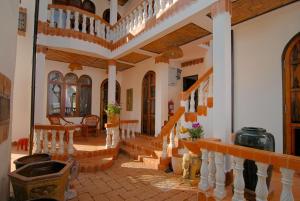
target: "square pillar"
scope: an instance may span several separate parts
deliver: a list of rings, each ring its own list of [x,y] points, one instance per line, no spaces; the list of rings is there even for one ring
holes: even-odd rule
[[[231,126],[232,126],[231,121],[232,112],[231,107],[232,94],[231,89],[232,89],[231,74],[232,69],[231,68],[231,12],[230,14],[231,6],[231,0],[219,0],[211,6],[211,12],[213,20],[213,67],[214,71],[213,82],[213,95],[214,99],[213,118],[213,133],[214,137],[220,138],[223,142],[228,143],[230,142]]]
[[[116,61],[114,60],[109,60],[108,65],[108,104],[114,104],[116,101]]]

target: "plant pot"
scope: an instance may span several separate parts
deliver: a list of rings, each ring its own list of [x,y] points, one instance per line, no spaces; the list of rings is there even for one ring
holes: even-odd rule
[[[108,118],[108,123],[114,124],[118,124],[120,120],[119,114],[114,114],[116,115],[109,115]]]
[[[16,201],[22,201],[26,200],[43,198],[52,199],[59,201],[65,201],[65,191],[68,178],[70,170],[70,164],[68,163],[57,161],[46,161],[44,162],[30,163],[9,174],[10,179],[12,184],[15,196]]]
[[[25,165],[32,163],[45,161],[49,161],[51,160],[51,156],[48,154],[33,154],[35,155],[25,156],[20,158],[14,161],[14,163],[16,167],[16,169],[18,169],[24,166]]]
[[[275,140],[273,135],[269,133],[267,133],[265,129],[252,127],[245,127],[236,133],[235,142],[234,144],[258,149],[263,150],[275,152]],[[255,163],[255,161],[249,160],[245,160],[244,164],[244,168],[243,175],[245,183],[245,197],[249,200],[255,200],[255,190],[258,178],[257,175],[257,167]],[[270,184],[272,173],[272,166],[269,166],[268,171],[267,183],[268,189]]]
[[[183,172],[182,165],[183,160],[182,157],[177,156],[179,157],[172,156],[171,160],[172,166],[172,167],[174,174],[178,175],[182,175]]]

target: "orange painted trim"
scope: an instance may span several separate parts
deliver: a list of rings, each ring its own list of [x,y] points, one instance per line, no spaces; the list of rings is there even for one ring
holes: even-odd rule
[[[78,128],[79,128],[83,127],[79,124],[62,125],[48,125],[36,124],[34,127],[35,129],[40,130],[74,130]]]
[[[213,106],[213,97],[208,97],[207,100],[207,106],[208,108],[212,108]]]
[[[139,123],[139,120],[120,120],[120,124],[134,124]]]
[[[173,129],[176,123],[177,122],[178,122],[181,116],[185,113],[185,109],[184,107],[180,107],[173,116],[171,116],[169,121],[167,123],[162,129],[161,131],[161,135],[160,135],[161,137],[168,136],[170,134],[171,130],[172,129]]]
[[[197,120],[197,113],[185,113],[185,121],[188,122],[196,122]]]
[[[214,17],[219,14],[225,12],[229,12],[231,16],[232,10],[232,5],[231,0],[218,0],[218,1],[211,5],[211,16]]]
[[[196,59],[189,61],[181,63],[181,66],[182,68],[190,66],[199,64],[204,62],[204,58],[200,58]]]
[[[213,69],[212,67],[207,70],[206,71],[197,81],[197,82],[194,83],[189,89],[184,92],[181,93],[181,100],[185,101],[188,100],[189,97],[192,92],[193,91],[197,89],[198,87],[199,89],[200,84],[207,79],[208,79],[208,77],[213,73]]]
[[[46,54],[48,49],[46,46],[41,45],[37,45],[36,47],[36,51],[37,53],[41,53]]]
[[[296,170],[297,172],[300,168],[300,157],[295,156],[291,155],[281,154],[257,149],[236,145],[232,145],[219,142],[210,141],[205,139],[201,139],[197,141],[197,145],[194,146],[198,146],[201,148],[206,149],[209,151],[219,152],[221,153],[230,155],[243,158],[245,159],[252,160],[259,162],[273,165],[277,167],[279,167]]]
[[[200,116],[207,116],[207,106],[203,105],[201,105],[197,107],[197,114]]]
[[[155,64],[160,63],[165,63],[169,64],[169,58],[164,56],[159,56],[155,57]]]
[[[113,123],[115,124],[111,123],[106,123],[105,126],[105,128],[114,128],[119,126],[119,123]]]

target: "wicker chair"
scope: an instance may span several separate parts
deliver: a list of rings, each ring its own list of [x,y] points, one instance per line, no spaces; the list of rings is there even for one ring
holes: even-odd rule
[[[51,114],[53,115],[48,115],[47,117],[51,125],[69,125],[74,123],[67,120],[60,114]]]
[[[82,128],[82,135],[86,136],[90,133],[93,133],[95,137],[96,136],[98,135],[99,129],[98,130],[100,120],[99,116],[95,115],[88,115],[84,117],[83,117],[81,122]]]

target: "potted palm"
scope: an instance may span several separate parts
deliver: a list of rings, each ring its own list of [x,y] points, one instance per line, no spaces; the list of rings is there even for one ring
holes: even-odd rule
[[[106,112],[108,119],[108,123],[116,124],[119,123],[119,118],[121,110],[121,106],[115,103],[113,104],[108,104],[107,108],[108,109],[104,111]]]

